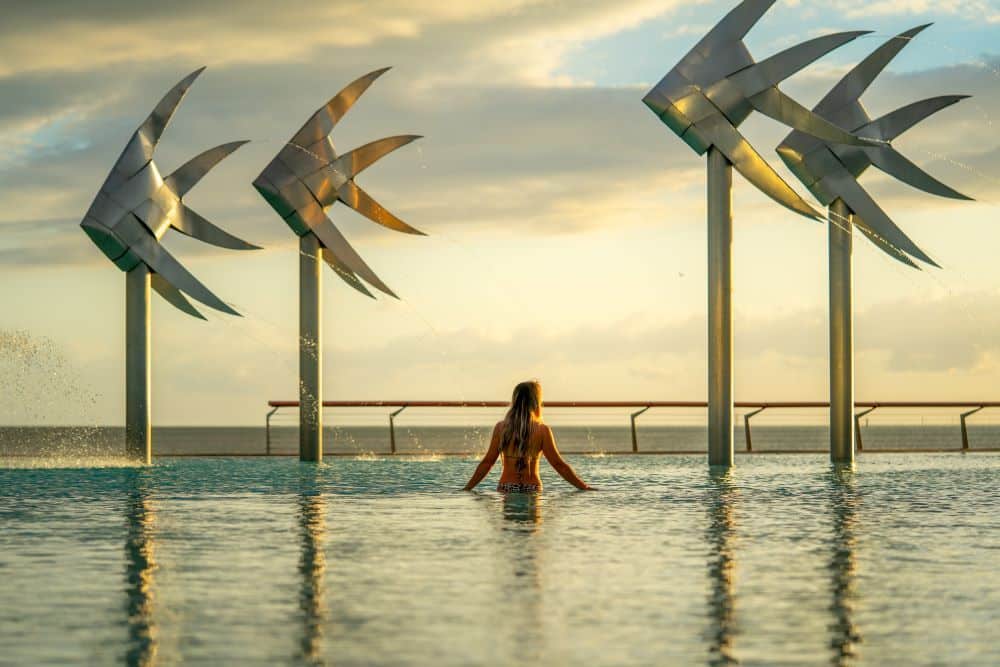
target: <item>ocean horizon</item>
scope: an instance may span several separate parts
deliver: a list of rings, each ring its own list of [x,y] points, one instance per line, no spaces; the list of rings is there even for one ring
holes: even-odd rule
[[[284,424],[270,427],[270,445],[265,426],[162,426],[153,428],[154,456],[200,456],[295,455],[298,450],[297,427]],[[124,428],[109,426],[0,426],[0,456],[115,457],[124,452]],[[396,453],[406,455],[477,455],[486,450],[492,427],[488,426],[395,425]],[[864,452],[962,450],[961,430],[957,424],[907,425],[878,425],[862,426],[861,433]],[[633,451],[629,425],[553,426],[559,448],[566,454],[619,454]],[[827,452],[829,431],[826,425],[760,425],[752,426],[752,452]],[[392,449],[389,426],[362,425],[325,426],[324,448],[327,455],[389,455]],[[640,453],[689,453],[707,451],[707,430],[703,425],[650,425],[637,427],[637,448]],[[989,451],[1000,448],[1000,424],[968,424],[969,450]],[[734,448],[738,454],[747,450],[743,425],[734,429]]]

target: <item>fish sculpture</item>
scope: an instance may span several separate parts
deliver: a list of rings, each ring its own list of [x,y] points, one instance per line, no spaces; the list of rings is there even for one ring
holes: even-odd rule
[[[239,141],[223,144],[203,152],[163,178],[153,159],[155,148],[179,104],[204,67],[191,73],[170,89],[132,136],[99,191],[81,223],[83,229],[102,252],[125,273],[144,263],[151,272],[151,286],[169,303],[192,316],[205,319],[185,295],[217,310],[234,315],[240,315],[208,289],[159,243],[169,228],[210,244],[229,249],[250,250],[259,248],[230,234],[208,221],[184,203],[183,198],[212,167],[247,142]]]
[[[382,68],[366,74],[348,85],[314,113],[253,182],[255,188],[298,236],[313,234],[319,242],[323,259],[349,286],[374,299],[365,283],[392,297],[397,296],[374,272],[353,248],[327,215],[326,210],[339,201],[378,224],[399,232],[420,235],[424,233],[407,224],[385,209],[355,182],[355,177],[385,155],[421,137],[417,135],[400,135],[377,140],[340,155],[336,150],[330,134],[339,121],[374,81],[390,68]]]
[[[755,61],[742,40],[749,31],[774,4],[775,0],[744,0],[726,16],[661,80],[643,98],[644,103],[685,142],[701,156],[714,146],[749,181],[776,202],[806,217],[823,220],[822,215],[791,188],[736,129],[755,110],[798,130],[826,141],[856,146],[875,145],[877,140],[858,137],[805,108],[780,90],[776,85],[826,54],[868,32],[864,31],[843,32],[820,37],[792,47],[760,62]]]
[[[964,95],[941,96],[911,103],[873,121],[859,99],[889,63],[912,39],[930,25],[923,25],[904,32],[886,42],[842,78],[812,111],[818,115],[861,136],[884,141],[880,146],[849,146],[829,142],[796,130],[789,134],[777,149],[778,155],[820,202],[829,206],[839,197],[854,214],[854,225],[878,247],[895,259],[911,267],[918,268],[914,258],[938,268],[937,264],[901,230],[858,182],[858,178],[872,165],[888,174],[920,190],[944,197],[966,200],[970,198],[943,184],[902,155],[889,143],[922,120],[968,97]]]

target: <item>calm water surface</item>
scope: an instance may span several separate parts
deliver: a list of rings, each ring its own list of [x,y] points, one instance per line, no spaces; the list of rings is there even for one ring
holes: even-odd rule
[[[639,665],[668,664],[824,665],[828,664],[999,665],[1000,563],[1000,455],[980,453],[864,456],[854,473],[835,473],[822,455],[744,457],[729,475],[711,475],[701,457],[572,457],[571,463],[602,492],[578,493],[544,472],[548,486],[541,497],[499,497],[486,481],[480,493],[457,492],[473,468],[469,458],[337,459],[318,468],[287,459],[161,459],[151,468],[0,468],[0,664],[180,664],[507,665],[537,660],[544,664]]]

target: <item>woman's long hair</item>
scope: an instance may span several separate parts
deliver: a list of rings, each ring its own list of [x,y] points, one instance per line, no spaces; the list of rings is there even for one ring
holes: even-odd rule
[[[514,389],[510,407],[504,420],[500,440],[501,450],[508,455],[512,455],[518,458],[517,466],[519,471],[527,466],[528,447],[532,430],[532,417],[541,412],[542,398],[542,392],[540,383],[534,380],[519,383]]]

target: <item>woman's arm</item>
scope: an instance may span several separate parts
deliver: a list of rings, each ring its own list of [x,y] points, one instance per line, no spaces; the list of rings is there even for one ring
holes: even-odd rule
[[[489,447],[482,460],[477,467],[472,477],[463,490],[469,491],[475,488],[486,476],[490,471],[498,458],[500,453],[500,437],[501,431],[500,424],[497,424],[494,429]]]
[[[562,457],[556,445],[553,433],[547,425],[541,424],[544,430],[542,434],[543,440],[542,452],[549,463],[563,479],[577,488],[583,490],[594,490],[593,487],[588,486],[575,472],[572,468]]]

